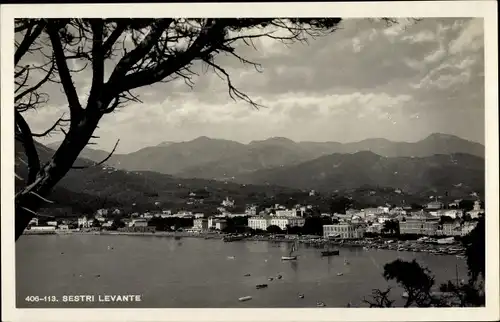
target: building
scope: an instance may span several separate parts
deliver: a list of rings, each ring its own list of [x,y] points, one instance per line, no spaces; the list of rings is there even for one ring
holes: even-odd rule
[[[55,233],[56,227],[52,226],[32,226],[28,231],[31,233],[37,233],[44,234],[46,233],[51,234]]]
[[[203,231],[208,230],[209,226],[208,223],[208,219],[202,218],[197,218],[199,219],[195,219],[193,223],[193,228],[198,229]]]
[[[86,228],[90,227],[89,221],[87,217],[85,216],[81,217],[79,217],[78,220],[78,227],[81,228]]]
[[[469,234],[477,225],[477,222],[464,222],[461,228],[461,236],[465,236]]]
[[[445,206],[444,205],[442,202],[435,200],[437,201],[433,201],[427,204],[426,207],[429,210],[436,210],[441,209]]]
[[[107,216],[108,214],[108,209],[103,209],[105,208],[97,210],[96,214],[96,218],[98,216]]]
[[[200,218],[204,218],[204,214],[202,213],[195,213],[194,216],[194,218],[199,219]]]
[[[381,224],[385,224],[383,223],[392,219],[391,218],[387,216],[380,216],[377,218],[377,222]]]
[[[295,209],[287,210],[289,209],[280,209],[275,211],[275,216],[278,217],[297,217],[297,210]]]
[[[138,219],[134,219],[129,223],[129,227],[146,227],[148,226],[148,222],[147,219],[143,218],[136,218]]]
[[[102,215],[96,215],[95,218],[97,221],[101,222],[101,223],[106,221],[106,218]]]
[[[69,230],[69,225],[65,224],[62,224],[58,226],[58,229],[61,230]]]
[[[462,228],[459,221],[453,221],[455,222],[445,223],[442,226],[442,231],[443,235],[450,236],[460,236],[462,233]]]
[[[257,207],[255,206],[250,206],[246,208],[245,213],[248,216],[256,216],[257,214]]]
[[[481,209],[481,204],[478,200],[474,202],[473,210],[469,211],[468,213],[472,219],[477,218],[482,215],[484,215],[484,209]]]
[[[437,234],[439,224],[438,220],[419,219],[411,218],[407,218],[406,221],[399,221],[400,231],[401,234],[415,234],[432,236]]]
[[[368,233],[373,233],[380,234],[383,227],[383,225],[379,223],[373,223],[373,224],[367,227],[365,231]]]
[[[234,200],[230,200],[227,196],[226,199],[222,201],[221,205],[224,207],[234,207]]]
[[[377,208],[369,208],[363,209],[363,211],[365,214],[366,215],[377,215],[377,216],[385,213],[386,208],[388,213],[388,209],[387,207],[379,207]]]
[[[269,225],[271,220],[270,217],[266,216],[262,216],[258,217],[250,217],[248,220],[248,227],[252,228],[250,229],[258,230],[258,229],[262,230],[266,230]]]
[[[47,224],[48,226],[52,226],[57,227],[58,224],[57,221],[48,221]]]
[[[218,219],[214,221],[215,223],[215,228],[216,230],[220,230],[220,231],[226,228],[227,226],[227,221],[225,220]]]
[[[360,235],[358,226],[350,224],[334,224],[332,225],[323,225],[323,236],[326,238],[332,237],[344,239],[350,239],[359,238],[361,237],[357,237]]]

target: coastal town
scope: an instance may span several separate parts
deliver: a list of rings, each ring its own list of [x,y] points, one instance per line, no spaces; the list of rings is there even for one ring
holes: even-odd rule
[[[391,237],[397,236],[403,240],[417,240],[424,241],[428,244],[453,244],[455,240],[468,234],[475,228],[478,219],[485,214],[480,200],[473,201],[471,209],[461,209],[462,199],[446,204],[436,198],[419,209],[408,207],[392,207],[385,205],[374,208],[358,209],[348,209],[343,213],[314,213],[314,205],[300,205],[290,208],[277,204],[258,211],[258,205],[247,205],[245,213],[233,213],[229,210],[234,207],[234,201],[227,197],[221,203],[217,214],[209,215],[187,211],[175,212],[168,210],[152,212],[124,214],[120,209],[98,209],[95,214],[82,216],[75,219],[44,220],[40,218],[33,218],[24,234],[61,234],[80,233],[103,234],[149,234],[159,236],[182,236],[212,238],[222,238],[226,241],[246,239],[259,240],[281,240],[286,241],[296,239],[301,241],[319,244],[329,241],[341,242],[347,245],[361,245],[366,247],[389,248],[405,248],[391,245]],[[382,245],[375,245],[370,241],[375,237],[386,237]]]

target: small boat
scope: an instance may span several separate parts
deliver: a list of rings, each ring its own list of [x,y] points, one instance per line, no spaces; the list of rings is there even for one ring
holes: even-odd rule
[[[303,300],[304,296],[303,294],[299,294],[298,296],[301,300],[302,298]]]
[[[252,276],[250,275],[252,274],[248,273],[243,276],[247,277]]]
[[[236,258],[233,256],[228,256],[227,259],[231,259],[231,260]]]
[[[324,302],[318,301],[316,305],[318,306],[316,307],[325,307],[326,305]]]
[[[268,279],[269,281],[273,281],[274,278],[273,277],[269,277]]]
[[[344,274],[340,272],[336,274],[338,275],[336,276],[342,276]]]
[[[294,243],[293,243],[288,256],[282,256],[281,259],[284,260],[297,260],[297,255],[292,255],[297,249],[297,245],[296,247],[297,242],[296,242]]]
[[[467,257],[463,255],[456,255],[456,258],[463,259]]]
[[[258,289],[267,288],[268,286],[268,284],[258,284],[257,286],[256,284],[256,289]]]
[[[250,296],[244,296],[237,299],[242,302],[243,301],[247,301],[252,299],[252,297]]]
[[[330,256],[339,255],[340,251],[337,249],[333,250],[328,248],[330,247],[326,246],[324,251],[321,252],[321,255],[324,256]]]
[[[276,275],[278,276],[275,278],[280,279],[282,278],[282,275]]]

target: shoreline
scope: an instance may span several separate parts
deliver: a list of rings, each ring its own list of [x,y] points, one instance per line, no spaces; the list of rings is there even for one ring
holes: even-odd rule
[[[297,241],[298,243],[305,244],[318,248],[321,248],[326,246],[363,248],[364,250],[375,249],[379,249],[399,251],[418,252],[429,253],[433,255],[447,255],[460,257],[464,256],[464,249],[458,241],[452,244],[432,244],[419,242],[415,240],[407,241],[398,241],[388,242],[391,238],[373,239],[364,239],[348,241],[343,242],[326,240],[320,237],[314,239],[308,238],[297,238],[254,236],[250,236],[239,240],[227,241],[228,242],[268,242],[281,243],[285,242],[290,243]],[[28,233],[25,235],[94,235],[117,236],[157,237],[184,238],[222,239],[229,234],[217,233],[199,233],[177,232],[166,232],[162,231],[152,232],[131,232],[109,231],[53,231],[51,232]]]

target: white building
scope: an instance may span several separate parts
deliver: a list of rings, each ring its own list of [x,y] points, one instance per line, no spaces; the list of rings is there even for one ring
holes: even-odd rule
[[[47,224],[48,226],[52,226],[57,227],[57,221],[48,221]]]
[[[101,215],[97,215],[96,214],[95,219],[102,223],[103,222],[107,221],[105,220],[107,219],[103,216]]]
[[[194,229],[198,229],[203,231],[208,230],[209,226],[208,224],[208,220],[204,218],[197,218],[199,219],[195,219],[193,223],[194,223],[193,227]]]
[[[255,206],[251,206],[247,207],[245,212],[247,216],[253,216],[257,215],[257,207]]]
[[[218,230],[222,230],[227,227],[227,221],[225,220],[218,219],[214,221],[215,225],[215,229]]]
[[[253,229],[255,230],[259,229],[262,230],[266,230],[267,228],[270,224],[270,217],[266,217],[262,216],[263,217],[250,217],[248,220],[248,226]]]
[[[379,216],[377,219],[378,223],[382,224],[387,221],[391,220],[392,219],[387,216]]]
[[[360,226],[349,224],[334,224],[332,225],[323,225],[323,236],[326,238],[331,237],[335,237],[345,239],[350,239],[359,238],[363,237],[364,229]]]
[[[462,236],[466,236],[467,235],[477,226],[477,222],[466,222],[462,225],[461,234]]]
[[[196,219],[203,218],[204,218],[204,214],[202,213],[195,213],[194,216]]]
[[[96,214],[96,218],[98,216],[107,216],[108,214],[108,209],[103,209],[105,208],[97,210]]]
[[[62,224],[58,226],[58,229],[61,230],[69,230],[69,225],[65,224]]]
[[[297,210],[295,209],[287,210],[289,209],[280,209],[275,211],[275,216],[278,217],[297,217]]]
[[[222,201],[221,205],[224,207],[234,207],[234,200],[230,200],[227,196],[226,199]]]

